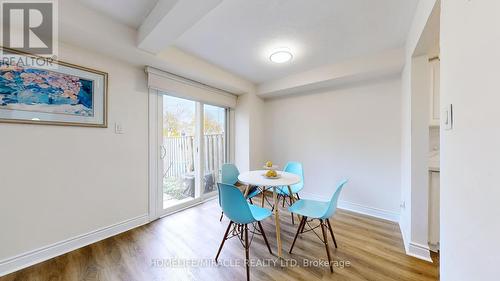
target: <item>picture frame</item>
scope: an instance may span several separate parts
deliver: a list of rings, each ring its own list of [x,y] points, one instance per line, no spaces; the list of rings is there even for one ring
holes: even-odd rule
[[[107,128],[108,124],[108,73],[101,71],[57,60],[51,60],[52,67],[19,66],[8,60],[1,59],[0,64],[0,122],[5,123],[35,124],[48,125],[93,127]],[[0,46],[3,57],[14,56],[19,59],[46,60],[46,58],[31,54],[21,52]]]

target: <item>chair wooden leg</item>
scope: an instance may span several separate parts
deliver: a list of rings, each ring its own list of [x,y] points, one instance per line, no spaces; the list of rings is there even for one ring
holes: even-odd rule
[[[216,256],[215,259],[216,263],[218,260],[218,258],[220,254],[224,244],[226,240],[231,227],[233,223],[232,221],[231,221],[228,226],[225,233],[224,237],[219,248]]]
[[[271,255],[272,253],[272,252],[271,248],[269,244],[266,236],[264,230],[260,221],[257,222],[257,223],[259,227],[261,233],[265,242],[270,253]]]
[[[281,200],[281,195],[277,195],[277,199],[275,203],[274,203],[272,207],[271,212],[274,212],[275,207],[279,206],[280,198]]]
[[[291,207],[293,204],[293,200],[292,196],[294,195],[290,195],[289,197],[290,205]],[[295,214],[291,213],[292,225],[294,225],[294,215]]]
[[[222,221],[224,213],[225,212],[221,212],[220,222],[221,221]]]
[[[284,194],[283,196],[283,201],[282,205],[283,209],[285,206],[285,201],[286,199]]]
[[[335,247],[336,249],[337,247],[337,243],[332,229],[331,225],[329,221],[329,219],[326,219],[330,233],[332,237]]]
[[[265,189],[263,189],[262,192],[262,198],[261,207],[264,208],[265,200]]]
[[[325,228],[326,227],[323,220],[321,219],[320,218],[320,223],[323,235],[325,247],[326,249],[328,260],[330,266],[330,270],[333,274],[333,266],[331,260],[328,244],[328,241],[326,233]]]
[[[252,199],[250,198],[248,199],[251,204],[253,204]]]
[[[300,228],[300,233],[303,233],[305,228],[305,226],[307,223],[307,217],[302,217],[304,218],[304,222],[301,229]]]
[[[301,230],[301,229],[305,223],[305,221],[306,217],[303,217],[299,224],[296,235],[295,236],[289,252],[291,254],[297,238]]]
[[[250,279],[249,268],[249,247],[248,232],[248,228],[247,224],[244,225],[245,239],[245,250],[246,260],[245,258],[246,269],[247,281],[251,280]]]

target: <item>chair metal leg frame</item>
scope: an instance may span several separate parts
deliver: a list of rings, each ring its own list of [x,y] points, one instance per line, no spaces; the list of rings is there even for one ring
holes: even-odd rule
[[[320,223],[320,225],[315,227],[310,226],[308,220],[307,222],[307,217],[302,217],[301,221],[300,222],[290,250],[289,253],[292,254],[293,249],[299,234],[304,232],[313,231],[320,240],[324,243],[327,254],[330,270],[333,274],[333,266],[329,249],[328,243],[328,239],[325,228],[329,229],[335,244],[335,248],[337,246],[329,220],[328,221],[327,219],[325,224],[325,220],[319,219]],[[323,239],[313,230],[319,227],[321,227]],[[305,225],[309,225],[310,229],[306,231],[304,231]]]
[[[274,209],[274,204],[267,198],[269,197],[265,195],[266,190],[267,191],[271,189],[263,187],[262,188],[262,198],[261,207],[265,207],[264,206],[267,201],[267,203],[272,209],[271,210],[271,213]],[[272,196],[271,197],[272,199]]]
[[[292,251],[298,236],[306,222],[306,217],[304,216],[300,222],[298,227],[297,232],[295,236],[289,252],[291,255],[292,253]]]
[[[247,280],[250,280],[249,269],[249,250],[254,234],[261,234],[262,236],[271,255],[272,251],[265,234],[264,230],[260,221],[257,222],[259,229],[258,233],[254,224],[254,231],[249,231],[252,233],[252,237],[249,240],[248,232],[249,232],[248,228],[248,224],[243,225],[237,224],[231,221],[228,226],[224,235],[224,237],[219,248],[216,256],[214,261],[218,262],[218,258],[225,242],[227,240],[234,237],[238,237],[243,246],[245,250],[245,260],[246,272]],[[228,236],[231,231],[231,226],[235,225],[233,226],[232,232],[232,236],[228,237]]]
[[[217,253],[216,257],[215,258],[216,263],[218,260],[218,258],[225,242],[227,239],[227,237],[229,233],[231,227],[233,223],[232,221],[231,221],[228,226],[226,230],[225,234],[222,241]]]
[[[289,195],[279,195],[278,197],[278,201],[279,201],[281,197],[283,199],[282,206],[284,209],[285,205],[285,204],[289,206],[293,205],[294,201],[294,199],[295,198],[291,197],[297,195],[297,199],[300,200],[298,193],[296,193],[291,196]],[[293,214],[291,215],[292,225],[294,225],[294,216]],[[286,201],[286,198],[290,199],[289,200],[289,202]],[[274,210],[274,206],[273,205],[272,211]],[[297,217],[301,220],[300,216]]]
[[[258,223],[259,229],[261,233],[266,244],[270,254],[273,254],[271,248],[269,244],[266,236],[261,223],[260,221],[256,222]]]
[[[277,203],[276,203],[279,207],[279,203],[282,197],[283,196],[278,194],[277,197]],[[271,207],[271,212],[274,212],[275,205],[273,203],[269,202],[268,202],[272,208]]]

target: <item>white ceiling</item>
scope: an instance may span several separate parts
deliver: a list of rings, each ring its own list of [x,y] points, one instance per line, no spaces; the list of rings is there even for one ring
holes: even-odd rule
[[[89,7],[104,14],[121,23],[133,28],[138,28],[154,7],[159,0],[79,0],[80,2]]]
[[[178,39],[175,45],[186,51],[209,61],[256,83],[260,83],[280,78],[327,64],[339,62],[347,59],[375,53],[384,50],[403,46],[412,18],[418,0],[251,0],[232,0],[223,2],[204,17]],[[294,53],[294,59],[289,63],[279,65],[270,63],[268,57],[273,48],[284,46],[291,48]]]
[[[271,81],[319,67],[378,53],[385,50],[402,47],[404,43],[418,0],[257,0],[224,0],[214,2],[214,8],[199,16],[199,20],[185,29],[169,44],[258,84]],[[118,21],[134,28],[138,28],[159,0],[78,0],[86,5]],[[295,56],[291,62],[283,64],[274,64],[269,61],[269,56],[272,50],[281,47],[289,47]],[[183,7],[197,7],[197,0],[190,0]],[[169,25],[173,31],[178,28],[174,22]],[[185,0],[174,0],[178,4]],[[162,49],[170,46],[156,46]]]

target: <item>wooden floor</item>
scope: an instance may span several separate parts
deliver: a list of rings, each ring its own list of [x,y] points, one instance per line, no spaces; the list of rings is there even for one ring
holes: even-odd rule
[[[172,215],[138,228],[0,278],[0,281],[19,281],[118,280],[122,281],[199,280],[245,280],[244,249],[237,238],[229,239],[223,248],[219,262],[224,264],[214,265],[213,260],[228,223],[227,217],[219,223],[220,210],[216,199],[195,207]],[[303,234],[297,241],[292,255],[288,254],[297,226],[297,222],[292,226],[290,216],[283,210],[281,218],[284,260],[281,265],[275,256],[270,255],[261,236],[254,236],[250,249],[250,257],[255,266],[251,267],[251,280],[393,280],[413,280],[417,281],[438,280],[438,257],[434,264],[419,260],[405,255],[398,225],[392,222],[376,219],[345,211],[339,211],[331,221],[338,245],[338,249],[332,248],[333,258],[337,263],[333,275],[324,263],[317,266],[307,266],[320,260],[326,261],[326,253],[322,242],[311,232]],[[276,249],[275,228],[271,217],[262,223],[274,253]]]

